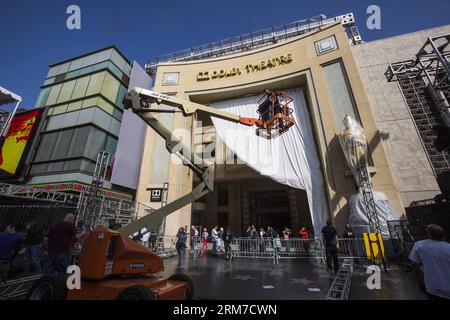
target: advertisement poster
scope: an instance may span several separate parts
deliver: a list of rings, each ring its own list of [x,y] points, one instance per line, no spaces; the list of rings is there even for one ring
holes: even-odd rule
[[[37,126],[40,114],[43,109],[36,109],[23,113],[17,114],[12,121],[7,134],[4,139],[0,151],[0,174],[9,175],[15,175],[17,172],[23,158],[26,153],[27,146],[31,143],[34,129]]]

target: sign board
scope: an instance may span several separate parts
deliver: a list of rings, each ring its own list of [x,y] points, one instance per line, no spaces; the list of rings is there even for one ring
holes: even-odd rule
[[[162,200],[162,195],[163,189],[161,188],[154,188],[150,189],[150,202],[161,202]]]

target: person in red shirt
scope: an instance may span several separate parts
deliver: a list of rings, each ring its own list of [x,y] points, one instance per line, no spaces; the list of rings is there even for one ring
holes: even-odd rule
[[[305,250],[308,255],[309,251],[309,244],[310,246],[309,239],[310,235],[307,229],[304,226],[300,228],[299,234],[300,238],[304,239],[303,240],[302,243]]]
[[[50,229],[47,236],[48,240],[47,247],[47,264],[46,273],[47,275],[56,273],[61,274],[65,274],[68,266],[71,264],[71,259],[70,252],[73,245],[79,236],[76,228],[74,224],[74,215],[69,213],[65,216],[64,220],[53,225]]]

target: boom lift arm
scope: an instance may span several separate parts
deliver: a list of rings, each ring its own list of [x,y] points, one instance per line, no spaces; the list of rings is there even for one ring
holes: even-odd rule
[[[184,116],[189,116],[199,111],[201,111],[213,116],[230,121],[250,126],[256,125],[260,128],[263,124],[261,120],[253,118],[242,118],[237,115],[219,110],[203,105],[189,101],[187,101],[149,90],[140,88],[135,88],[128,91],[124,99],[124,105],[125,109],[129,108],[143,120],[163,138],[166,142],[166,147],[169,152],[175,154],[182,160],[183,164],[191,168],[197,175],[201,181],[191,192],[159,209],[127,225],[119,230],[122,235],[129,236],[137,232],[143,228],[157,230],[162,223],[164,218],[175,211],[193,202],[207,194],[213,190],[214,180],[214,164],[208,164],[196,155],[167,129],[152,113],[163,111],[151,106],[163,104],[175,107],[181,110]]]

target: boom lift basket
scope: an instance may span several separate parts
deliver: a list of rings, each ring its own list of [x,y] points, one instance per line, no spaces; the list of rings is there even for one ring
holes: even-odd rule
[[[295,124],[294,118],[292,116],[293,110],[288,106],[294,100],[283,92],[267,90],[264,96],[259,100],[257,112],[260,115],[257,124],[256,134],[265,138],[270,139],[277,137],[287,131],[291,126]]]

